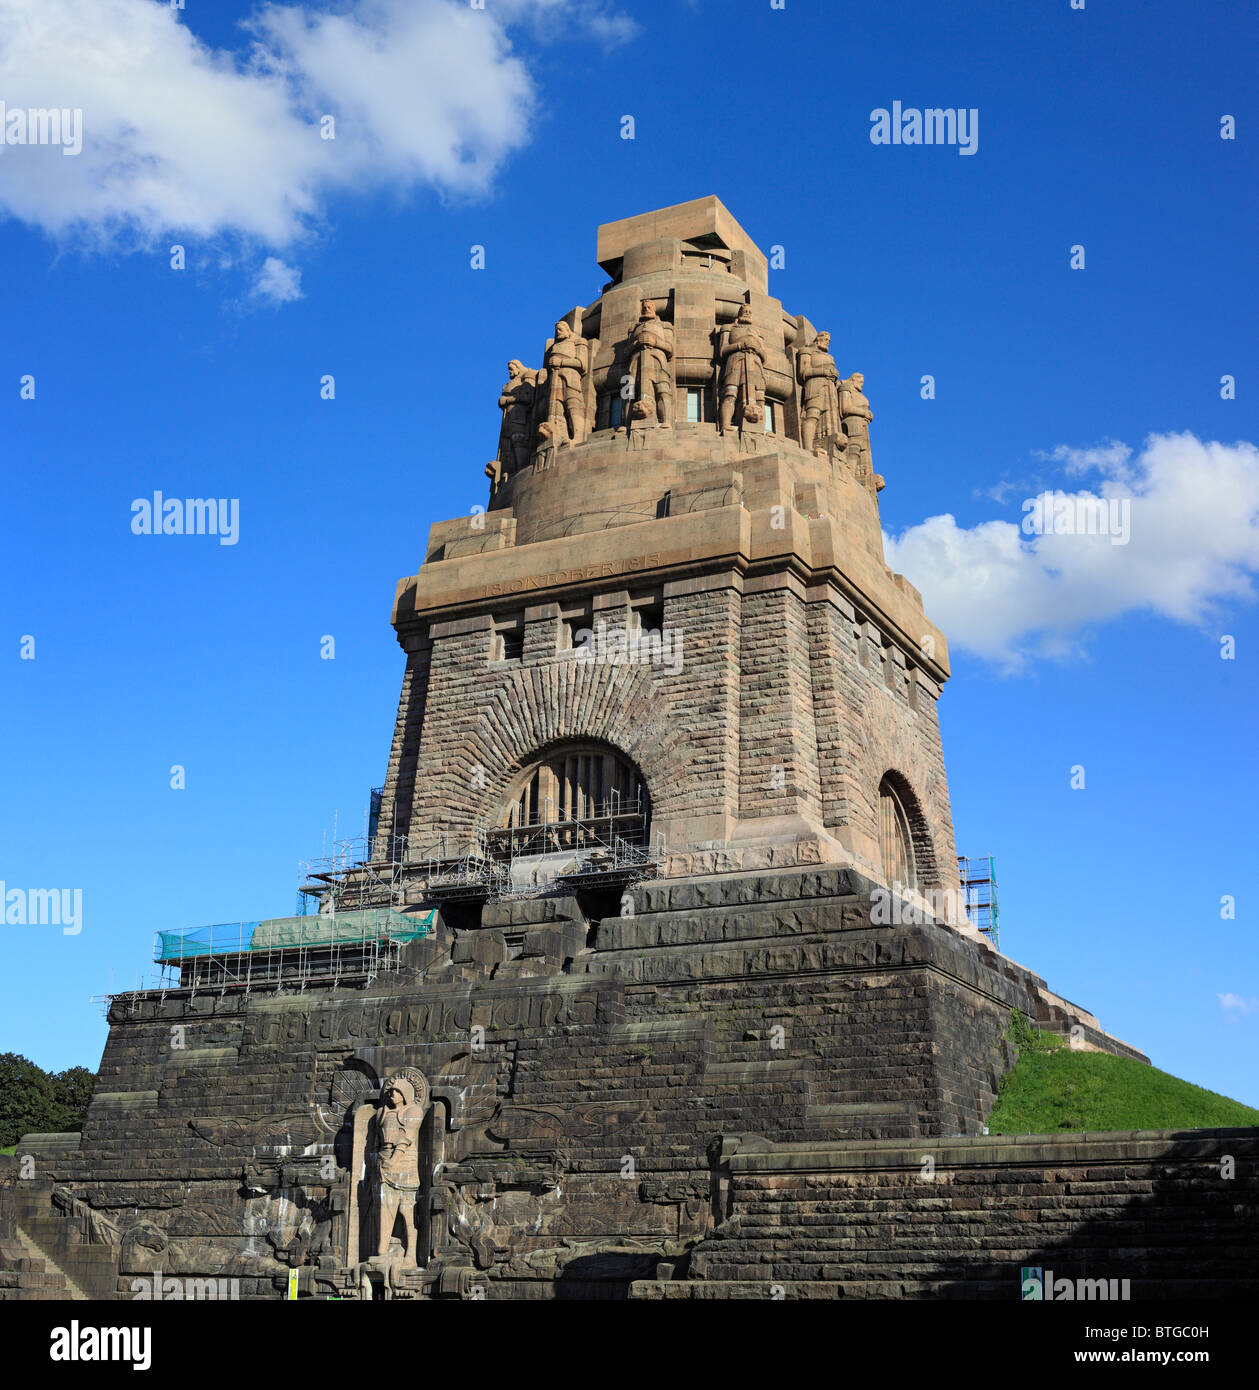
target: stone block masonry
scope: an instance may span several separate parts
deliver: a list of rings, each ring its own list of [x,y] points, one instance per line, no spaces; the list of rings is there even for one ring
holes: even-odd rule
[[[955,841],[936,706],[949,673],[947,646],[912,585],[885,565],[864,378],[839,343],[769,295],[765,257],[714,197],[601,227],[598,258],[610,281],[595,302],[566,310],[530,367],[513,357],[500,396],[487,511],[434,524],[418,570],[397,584],[392,621],[406,658],[371,861],[317,877],[322,909],[420,911],[435,929],[364,943],[336,986],[304,966],[299,946],[255,976],[251,956],[218,962],[209,988],[191,959],[173,987],[119,996],[82,1140],[30,1135],[0,1167],[0,1297],[129,1296],[134,1280],[185,1280],[250,1300],[282,1297],[295,1270],[300,1296],[376,1299],[768,1297],[1017,1296],[1020,1264],[1212,1294],[1254,1289],[1256,1133],[988,1139],[982,1129],[1013,1056],[1007,1040],[1012,1012],[1099,1049],[1145,1059],[971,929],[956,903]],[[601,626],[663,659],[593,659],[577,636]],[[1233,1178],[1211,1175],[1223,1155],[1236,1159]]]

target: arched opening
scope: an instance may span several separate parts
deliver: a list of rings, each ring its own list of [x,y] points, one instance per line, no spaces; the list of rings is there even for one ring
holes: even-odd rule
[[[646,785],[634,765],[610,746],[594,743],[573,743],[551,749],[517,779],[500,815],[500,830],[496,838],[509,844],[513,853],[542,853],[612,844],[615,838],[634,846],[648,843],[650,806]]]
[[[889,777],[884,777],[879,788],[879,841],[884,872],[888,883],[910,889],[919,888],[918,867],[909,817],[901,798]]]

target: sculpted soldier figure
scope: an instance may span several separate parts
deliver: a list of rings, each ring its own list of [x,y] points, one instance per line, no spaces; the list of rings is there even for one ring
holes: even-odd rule
[[[586,414],[584,379],[589,367],[589,348],[585,340],[577,336],[566,321],[560,321],[556,326],[555,338],[545,357],[548,388],[548,408],[547,419],[552,428],[552,437],[561,442],[579,443],[585,438]]]
[[[421,1183],[419,1168],[419,1136],[425,1113],[424,1097],[417,1100],[415,1084],[406,1076],[398,1075],[387,1080],[383,1088],[383,1101],[374,1118],[377,1191],[379,1226],[378,1255],[388,1256],[396,1218],[401,1213],[406,1235],[406,1263],[417,1264],[415,1206]]]
[[[740,427],[761,422],[764,418],[765,384],[764,365],[766,350],[762,337],[752,326],[751,306],[744,304],[740,309],[735,324],[722,333],[719,343],[721,394],[718,432],[725,434],[737,415]]]
[[[626,376],[634,381],[634,404],[630,411],[632,418],[645,419],[649,413],[647,402],[652,402],[658,423],[667,429],[672,427],[675,385],[673,376],[674,334],[672,326],[659,318],[651,300],[641,300],[639,318],[630,334],[630,356]]]
[[[843,427],[849,444],[850,456],[859,476],[862,477],[862,467],[867,475],[871,470],[869,427],[872,417],[869,401],[863,394],[864,376],[860,373],[855,373],[839,384],[839,404]]]
[[[816,437],[838,434],[840,427],[839,404],[837,394],[838,373],[833,357],[829,354],[830,333],[822,330],[816,336],[812,344],[801,350],[797,362],[797,374],[803,389],[803,418],[801,430],[801,444],[807,450],[811,450]]]
[[[499,440],[498,461],[501,466],[500,478],[521,469],[527,463],[532,441],[532,421],[536,391],[536,373],[528,370],[520,360],[512,359],[508,365],[508,379],[501,391],[498,404],[503,413]]]

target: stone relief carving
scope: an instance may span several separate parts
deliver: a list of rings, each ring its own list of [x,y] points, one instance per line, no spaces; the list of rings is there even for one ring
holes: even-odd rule
[[[859,371],[839,383],[839,405],[843,428],[846,437],[848,458],[857,478],[877,492],[883,485],[882,476],[873,474],[868,427],[873,418],[869,401],[863,393],[864,377]]]
[[[555,337],[545,355],[546,405],[546,424],[550,427],[543,437],[560,444],[581,442],[586,438],[587,422],[585,379],[590,367],[590,348],[588,343],[576,334],[566,321],[556,323]]]
[[[315,1101],[312,1106],[315,1123],[324,1136],[337,1135],[350,1119],[353,1108],[377,1089],[378,1082],[370,1071],[359,1065],[340,1066],[328,1081],[327,1102]]]
[[[653,301],[641,300],[640,316],[630,333],[628,366],[622,380],[629,379],[633,382],[632,404],[629,411],[631,422],[641,425],[654,423],[665,428],[672,428],[675,389],[673,363],[675,338],[672,325],[659,318]]]
[[[735,324],[719,333],[718,356],[720,368],[720,402],[718,432],[724,434],[735,424],[741,430],[747,426],[762,424],[765,418],[765,372],[766,347],[763,338],[752,325],[751,307],[745,304],[739,311]]]
[[[76,1223],[81,1241],[89,1244],[118,1245],[121,1234],[116,1224],[95,1210],[86,1202],[78,1198],[66,1187],[54,1187],[51,1196],[52,1202],[65,1218]]]
[[[508,362],[508,379],[500,391],[499,404],[502,416],[497,459],[499,469],[496,480],[521,469],[528,463],[534,440],[534,418],[539,372],[527,368],[517,358]]]
[[[230,1117],[192,1118],[188,1124],[198,1136],[217,1148],[261,1149],[278,1148],[301,1150],[316,1142],[319,1137],[316,1122],[310,1114],[293,1114],[255,1118]]]
[[[815,445],[840,432],[840,413],[837,386],[839,380],[837,367],[829,351],[830,333],[821,330],[810,345],[802,348],[797,358],[797,376],[803,391],[803,418],[801,426],[801,445],[807,451],[811,451]]]
[[[406,1068],[386,1080],[382,1088],[382,1103],[373,1118],[368,1135],[374,1161],[372,1186],[378,1233],[377,1253],[381,1258],[390,1256],[395,1227],[401,1217],[404,1233],[401,1263],[412,1266],[418,1264],[416,1206],[422,1183],[419,1161],[420,1132],[429,1104],[428,1083],[416,1068]]]
[[[488,1269],[493,1262],[498,1248],[490,1233],[494,1227],[492,1205],[495,1194],[495,1185],[490,1183],[464,1186],[452,1185],[448,1195],[448,1229],[451,1237],[467,1246],[478,1269]]]

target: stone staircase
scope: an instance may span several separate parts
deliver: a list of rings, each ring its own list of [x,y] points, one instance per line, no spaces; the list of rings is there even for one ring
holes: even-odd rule
[[[4,1171],[5,1163],[0,1168],[0,1233],[0,1299],[48,1299],[93,1300],[118,1298],[118,1247],[84,1240],[77,1222],[66,1217],[52,1202],[53,1182],[21,1179]]]
[[[1259,1129],[938,1139],[826,1145],[774,1145],[754,1137],[730,1145],[731,1215],[678,1266],[676,1277],[632,1283],[631,1297],[652,1300],[739,1298],[785,1299],[1019,1299],[1023,1267],[1039,1267],[1067,1279],[1129,1280],[1131,1299],[1241,1298],[1259,1296]],[[1237,1178],[1223,1180],[1219,1160],[1224,1153],[1237,1157]]]
[[[20,1225],[15,1225],[15,1232],[18,1242],[25,1252],[30,1268],[41,1270],[48,1298],[87,1302],[88,1296],[79,1286],[29,1235]]]

